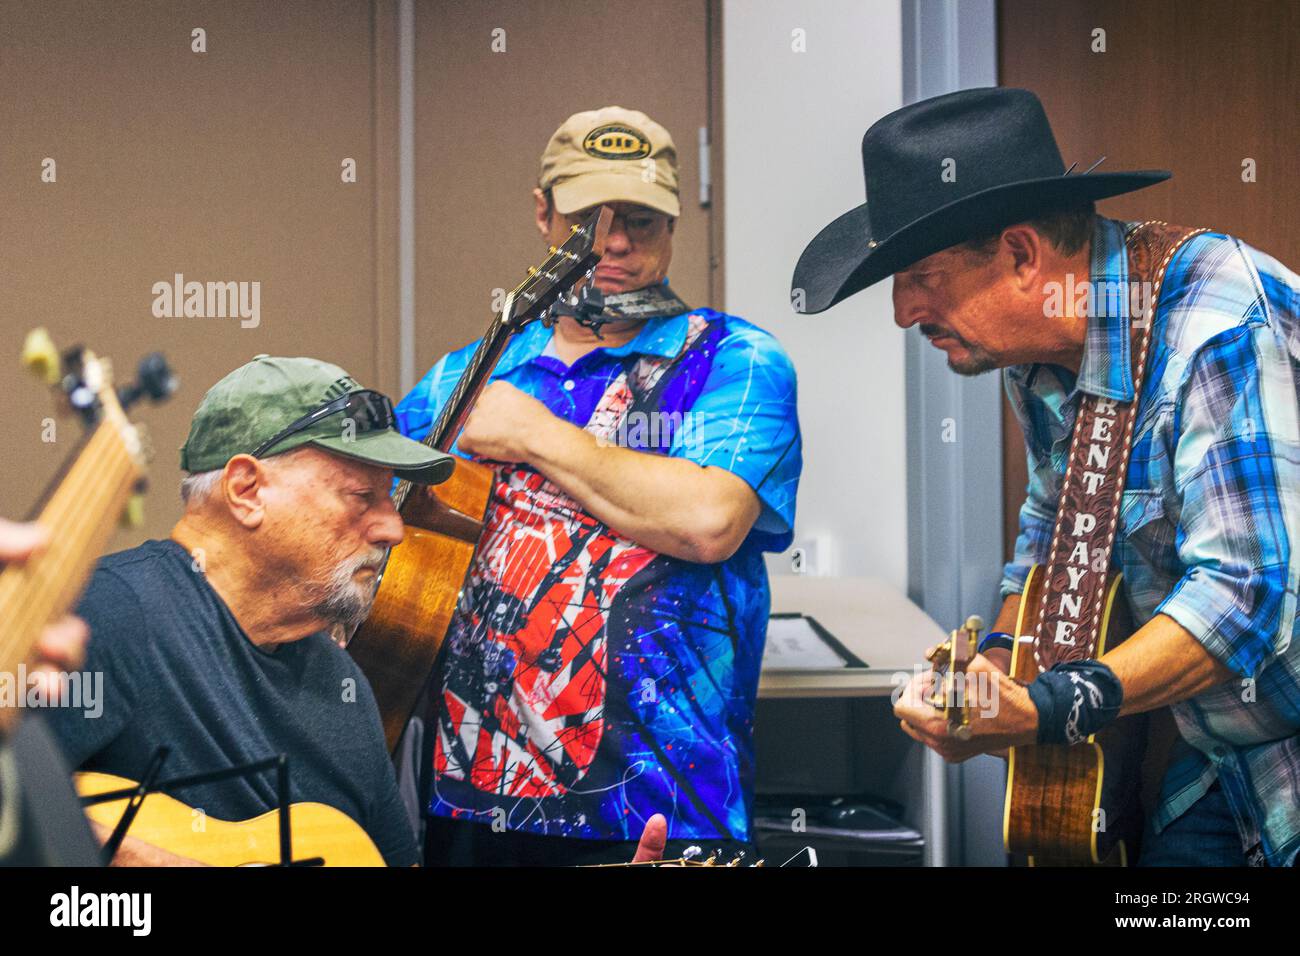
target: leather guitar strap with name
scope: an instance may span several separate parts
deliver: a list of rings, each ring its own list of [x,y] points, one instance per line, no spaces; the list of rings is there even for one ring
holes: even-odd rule
[[[1129,296],[1131,322],[1141,331],[1133,368],[1134,401],[1126,403],[1083,392],[1080,396],[1047,564],[1038,625],[1033,645],[1035,659],[1041,671],[1060,663],[1094,658],[1101,621],[1138,405],[1140,400],[1162,282],[1173,255],[1188,239],[1207,230],[1190,229],[1152,221],[1137,225],[1126,237],[1129,286],[1120,292]],[[1091,288],[1090,309],[1097,306],[1102,290]]]

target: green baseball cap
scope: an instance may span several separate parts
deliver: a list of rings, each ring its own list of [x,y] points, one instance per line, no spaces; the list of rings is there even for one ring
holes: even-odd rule
[[[339,455],[392,470],[399,478],[426,485],[444,482],[454,470],[454,457],[401,435],[395,427],[388,398],[360,386],[346,371],[335,365],[307,357],[273,357],[263,354],[225,376],[208,391],[193,417],[188,438],[181,449],[181,468],[189,474],[223,468],[234,455],[256,453],[287,429],[346,396],[357,395],[355,412],[343,407],[276,441],[257,456],[263,458],[290,451],[308,444]]]

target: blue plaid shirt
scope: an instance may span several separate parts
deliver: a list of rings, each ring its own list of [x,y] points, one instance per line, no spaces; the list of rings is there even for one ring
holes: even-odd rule
[[[1300,278],[1277,261],[1229,236],[1206,233],[1187,242],[1169,265],[1154,320],[1150,365],[1140,400],[1115,556],[1139,624],[1164,613],[1186,629],[1237,677],[1172,707],[1184,741],[1165,778],[1154,825],[1160,831],[1194,804],[1218,778],[1231,805],[1245,851],[1260,843],[1271,866],[1290,866],[1300,848],[1300,643],[1295,639],[1300,556],[1292,548],[1300,529]],[[1079,391],[1127,402],[1133,400],[1128,296],[1114,296],[1091,308],[1079,376],[1059,366],[1033,363],[1004,370],[1006,390],[1025,433],[1030,478],[1013,559],[1004,569],[1002,596],[1021,591],[1031,564],[1046,562]],[[1092,245],[1092,290],[1127,289],[1127,260],[1122,238],[1129,224],[1099,218]]]

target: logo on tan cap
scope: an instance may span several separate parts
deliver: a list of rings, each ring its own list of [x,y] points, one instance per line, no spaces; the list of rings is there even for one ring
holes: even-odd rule
[[[628,202],[642,205],[674,217],[681,215],[676,148],[668,131],[644,113],[614,106],[572,114],[553,134],[542,157],[538,188],[550,191],[557,211],[567,215],[604,203]]]
[[[583,149],[590,155],[601,159],[624,160],[640,159],[649,156],[651,148],[650,140],[641,132],[631,127],[618,124],[606,124],[593,129],[583,140]]]

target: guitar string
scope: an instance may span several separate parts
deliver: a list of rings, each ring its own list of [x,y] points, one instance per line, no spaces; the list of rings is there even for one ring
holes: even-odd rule
[[[38,520],[50,533],[50,542],[45,551],[32,560],[6,569],[3,584],[3,594],[0,598],[0,616],[14,622],[0,639],[0,666],[8,670],[20,661],[10,659],[13,650],[34,637],[30,633],[30,621],[50,611],[37,599],[50,584],[42,570],[58,562],[76,541],[75,528],[66,524],[72,505],[78,497],[86,462],[96,460],[100,455],[99,447],[104,441],[98,429],[92,435],[83,452],[73,464],[64,480],[55,491]],[[19,607],[12,607],[20,597],[27,598]]]

